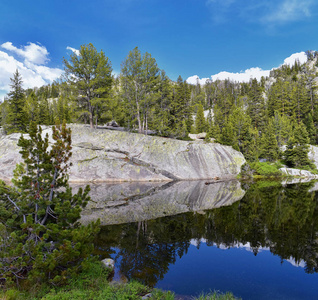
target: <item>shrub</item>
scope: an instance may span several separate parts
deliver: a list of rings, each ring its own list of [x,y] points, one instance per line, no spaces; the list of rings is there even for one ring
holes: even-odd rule
[[[93,223],[86,227],[80,225],[79,220],[81,211],[90,199],[88,195],[90,186],[86,186],[85,190],[80,189],[77,194],[73,195],[68,183],[68,176],[69,160],[71,156],[71,129],[66,129],[66,125],[53,127],[53,137],[54,143],[49,147],[48,134],[42,139],[42,128],[31,122],[29,133],[29,138],[20,137],[18,145],[22,148],[21,152],[24,163],[17,166],[14,172],[13,186],[9,186],[0,181],[0,281],[5,286],[10,286],[24,280],[25,284],[43,283],[47,281],[55,285],[65,283],[70,276],[79,271],[82,263],[91,253],[93,249],[93,240],[98,230],[98,223]]]

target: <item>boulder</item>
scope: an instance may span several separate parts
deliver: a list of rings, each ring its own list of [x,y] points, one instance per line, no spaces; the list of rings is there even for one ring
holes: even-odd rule
[[[103,266],[106,268],[113,270],[114,270],[115,266],[115,261],[113,259],[107,258],[105,259],[104,259],[101,261]]]
[[[190,180],[209,179],[217,177],[224,179],[233,178],[240,173],[240,168],[245,162],[243,155],[231,147],[213,143],[201,143],[193,141],[184,141],[121,131],[115,131],[104,129],[92,129],[84,125],[70,125],[72,132],[72,147],[73,154],[71,159],[72,165],[69,171],[70,182],[84,182],[93,181],[97,182],[128,181],[157,181]],[[22,161],[17,144],[20,134],[12,134],[5,136],[0,136],[0,179],[10,180],[16,164]],[[46,128],[42,133],[51,135],[51,128]]]
[[[317,179],[318,177],[318,175],[313,174],[309,171],[305,170],[290,168],[280,168],[280,171],[282,171],[282,173],[290,176],[297,177],[308,178]]]

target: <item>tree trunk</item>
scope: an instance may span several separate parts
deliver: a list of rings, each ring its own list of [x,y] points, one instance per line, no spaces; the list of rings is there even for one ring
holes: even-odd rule
[[[91,104],[90,103],[89,101],[89,114],[90,128],[94,128],[93,111],[93,108]]]

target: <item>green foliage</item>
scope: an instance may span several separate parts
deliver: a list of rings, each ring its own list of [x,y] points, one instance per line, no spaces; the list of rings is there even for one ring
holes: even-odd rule
[[[20,74],[17,69],[13,78],[10,78],[11,82],[11,90],[8,95],[9,106],[9,110],[6,121],[5,128],[8,133],[17,132],[26,132],[26,124],[27,120],[24,108],[25,102],[25,98],[24,91],[22,87],[23,82]]]
[[[282,174],[277,165],[268,163],[269,162],[255,162],[250,164],[251,169],[254,170],[254,174],[266,177],[278,177],[282,175]]]
[[[85,190],[80,189],[77,194],[73,195],[68,183],[68,177],[67,173],[71,154],[71,132],[65,125],[53,127],[52,138],[54,142],[49,149],[49,136],[42,137],[42,128],[31,122],[29,132],[29,138],[20,137],[18,144],[22,149],[21,153],[24,163],[17,166],[14,173],[13,186],[9,186],[0,181],[0,223],[1,227],[0,246],[0,278],[4,278],[4,286],[10,286],[24,279],[24,284],[48,282],[55,285],[63,284],[74,274],[80,270],[81,264],[91,253],[93,249],[93,239],[98,230],[98,222],[85,227],[79,224],[80,213],[90,199],[88,195],[90,186],[86,186]]]
[[[173,96],[171,104],[171,128],[175,136],[182,138],[186,137],[191,130],[193,124],[192,113],[192,108],[190,104],[190,91],[189,86],[185,80],[184,82],[180,75],[177,80],[176,86],[174,87]]]
[[[290,167],[302,168],[309,169],[316,169],[315,165],[312,163],[308,157],[309,149],[308,145],[310,141],[308,135],[305,125],[301,122],[295,125],[294,131],[294,135],[290,139],[287,145],[287,149],[285,150],[284,155],[285,163]]]
[[[111,64],[109,60],[105,55],[103,51],[99,52],[96,49],[91,43],[87,45],[82,45],[79,51],[79,55],[74,53],[71,55],[69,60],[64,59],[65,70],[67,77],[69,83],[76,88],[78,94],[77,101],[77,105],[80,110],[87,110],[89,117],[89,122],[92,129],[94,126],[94,120],[97,125],[99,115],[103,109],[107,109],[107,105],[109,100],[109,95],[113,79],[111,74],[112,70]]]
[[[121,67],[121,81],[123,92],[123,96],[126,101],[126,112],[130,117],[131,121],[137,120],[138,132],[142,133],[148,130],[148,124],[149,116],[154,106],[154,100],[158,91],[159,85],[158,85],[160,77],[160,70],[157,65],[156,61],[147,51],[143,56],[137,46],[128,54],[128,55]]]
[[[261,150],[260,157],[261,157],[268,160],[268,161],[272,162],[276,161],[279,157],[280,153],[280,151],[276,138],[272,121],[270,120],[267,126],[266,130],[263,134],[261,140]]]
[[[196,133],[206,132],[206,121],[204,115],[204,109],[202,104],[200,103],[198,106],[196,115],[195,124],[195,129]]]

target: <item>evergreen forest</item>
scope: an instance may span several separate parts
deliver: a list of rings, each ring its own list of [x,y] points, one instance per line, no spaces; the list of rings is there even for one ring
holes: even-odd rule
[[[188,83],[180,76],[173,82],[158,65],[155,58],[149,53],[141,53],[138,47],[129,52],[121,65],[121,73],[114,77],[110,59],[102,51],[98,52],[92,44],[80,46],[79,55],[73,53],[69,59],[63,59],[65,72],[62,78],[48,85],[38,88],[23,90],[23,79],[17,70],[11,79],[11,89],[4,101],[0,105],[0,117],[1,125],[5,133],[20,132],[27,132],[30,122],[45,125],[51,125],[60,122],[89,124],[93,128],[114,121],[126,130],[147,134],[180,139],[189,139],[187,134],[206,132],[206,141],[229,145],[243,153],[248,162],[252,163],[258,161],[274,162],[283,157],[287,166],[312,169],[313,165],[308,158],[309,144],[318,145],[318,96],[317,91],[318,51],[306,51],[308,60],[304,65],[296,61],[293,66],[284,65],[271,71],[270,76],[260,80],[252,79],[246,84],[229,80],[207,80],[204,85]]]

